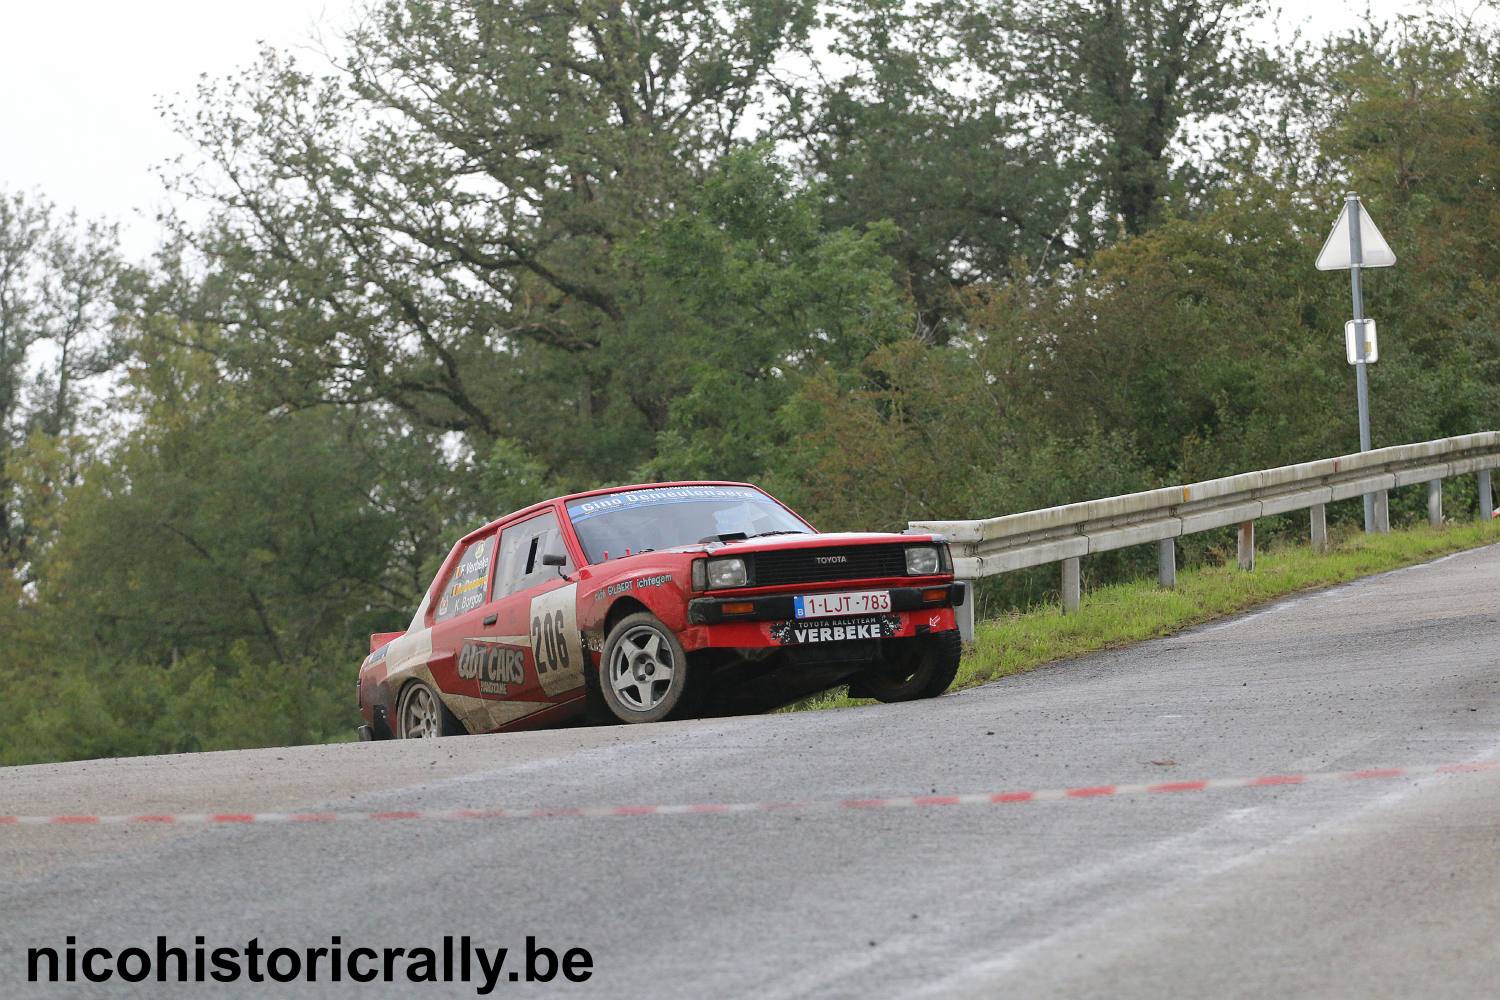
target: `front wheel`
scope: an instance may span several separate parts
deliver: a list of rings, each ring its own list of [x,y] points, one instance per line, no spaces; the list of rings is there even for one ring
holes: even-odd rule
[[[443,702],[435,689],[423,681],[416,680],[409,683],[402,691],[397,711],[397,737],[403,739],[432,738],[443,736],[463,735],[465,731],[462,725]]]
[[[610,631],[606,639],[601,660],[600,692],[605,704],[616,719],[626,723],[643,723],[660,721],[685,704],[684,697],[692,680],[687,657],[676,635],[651,613],[639,612],[621,619]]]
[[[939,696],[945,692],[955,679],[961,659],[962,645],[960,633],[954,630],[908,640],[912,644],[900,658],[879,665],[850,684],[850,696],[873,698],[886,704]]]

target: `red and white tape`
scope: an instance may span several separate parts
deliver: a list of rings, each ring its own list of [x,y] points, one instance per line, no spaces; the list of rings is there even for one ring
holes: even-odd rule
[[[601,806],[597,807],[513,808],[377,811],[166,813],[144,814],[0,815],[0,826],[188,825],[289,824],[306,823],[575,818],[825,811],[850,809],[873,810],[987,805],[1176,794],[1228,789],[1261,788],[1500,771],[1500,762],[1472,762],[1315,773],[1277,774],[1252,777],[1070,787],[1050,789],[894,797],[852,798],[802,801]]]

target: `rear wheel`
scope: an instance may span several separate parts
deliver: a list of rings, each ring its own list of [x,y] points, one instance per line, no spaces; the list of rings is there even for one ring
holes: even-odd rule
[[[661,721],[685,704],[685,697],[692,679],[687,657],[676,635],[649,612],[638,612],[622,619],[609,631],[601,659],[600,693],[611,714],[622,722],[639,723]]]
[[[465,731],[462,725],[443,702],[435,689],[423,681],[417,680],[409,683],[403,689],[397,711],[397,737],[404,739],[431,738],[442,736],[464,735]]]
[[[915,638],[900,657],[881,663],[850,684],[850,696],[873,698],[882,702],[891,703],[934,697],[943,694],[955,679],[961,658],[962,644],[960,633],[956,630]]]

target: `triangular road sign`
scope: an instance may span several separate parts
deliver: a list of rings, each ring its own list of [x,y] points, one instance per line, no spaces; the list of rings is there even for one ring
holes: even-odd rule
[[[1327,270],[1348,269],[1352,266],[1350,240],[1350,206],[1347,202],[1316,261],[1316,269]],[[1359,217],[1360,221],[1361,267],[1390,267],[1396,263],[1395,255],[1371,218],[1367,209],[1360,204]]]

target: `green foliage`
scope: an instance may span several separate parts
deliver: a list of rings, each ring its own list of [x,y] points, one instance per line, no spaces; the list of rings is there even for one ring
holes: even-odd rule
[[[204,282],[173,281],[161,297],[169,309],[199,320],[225,365],[252,382],[269,403],[384,401],[421,427],[464,433],[480,455],[498,438],[553,443],[543,461],[563,482],[585,482],[622,473],[649,458],[681,380],[647,377],[628,362],[672,332],[657,313],[659,296],[622,251],[643,230],[668,219],[730,147],[773,61],[808,30],[809,8],[802,0],[770,0],[749,4],[679,0],[643,6],[534,0],[409,3],[378,2],[348,41],[340,75],[318,79],[275,51],[244,76],[204,85],[192,110],[176,114],[175,125],[202,150],[204,161],[175,180],[179,192],[202,200],[211,215],[207,226],[178,225],[182,245],[203,254],[212,265]]]
[[[1247,90],[1264,70],[1261,54],[1245,35],[1248,23],[1266,12],[1257,0],[1028,0],[1001,4],[964,16],[965,43],[997,77],[999,93],[1011,101],[1024,102],[1035,126],[1089,169],[1081,205],[1087,218],[1099,207],[1129,235],[1140,235],[1161,218],[1168,199],[1193,194],[1194,173],[1179,152],[1186,128],[1204,129],[1215,116],[1237,111]]]
[[[10,691],[0,718],[0,760],[10,762],[320,741],[347,735],[357,721],[349,692],[368,632],[403,627],[453,536],[475,521],[463,473],[444,468],[440,443],[356,410],[258,411],[217,375],[208,358],[147,339],[138,344],[122,401],[141,418],[105,459],[87,463],[49,522],[49,543],[34,552],[36,581],[24,591],[15,580],[0,610],[8,650],[0,672]],[[31,441],[20,484],[47,484],[46,470],[69,458],[50,437]]]
[[[819,178],[826,193],[823,211],[827,227],[856,227],[886,219],[895,227],[890,264],[912,299],[922,339],[942,343],[954,334],[960,291],[973,282],[1011,276],[1017,260],[1046,268],[1067,262],[1078,251],[1076,204],[1085,180],[1079,163],[1036,139],[1035,118],[1007,100],[984,57],[975,57],[952,26],[961,19],[950,2],[894,3],[887,0],[857,0],[830,8],[826,20],[833,64],[845,69],[797,107],[797,130],[809,137],[798,151],[806,169]]]
[[[161,661],[206,642],[225,647],[244,641],[258,657],[284,663],[294,650],[307,648],[333,627],[364,615],[373,584],[381,580],[398,525],[368,500],[369,473],[348,441],[362,432],[347,415],[325,410],[271,415],[254,420],[205,394],[178,400],[168,427],[146,427],[127,438],[108,463],[94,464],[70,498],[38,595],[48,608],[77,612],[99,642]]]
[[[47,200],[0,192],[0,573],[32,579],[36,547],[46,544],[49,517],[71,480],[72,463],[54,460],[61,451],[78,451],[78,441],[59,441],[92,414],[79,383],[110,368],[115,356],[108,299],[119,268],[114,229],[97,223],[81,223],[75,215],[62,216]]]
[[[787,175],[754,150],[728,156],[684,211],[644,234],[628,251],[644,279],[642,323],[629,339],[631,356],[619,358],[615,368],[647,383],[664,381],[674,390],[652,459],[639,469],[636,478],[754,478],[777,466],[778,454],[799,431],[778,421],[778,414],[809,373],[852,368],[878,346],[903,338],[912,327],[906,305],[891,280],[883,249],[891,234],[887,225],[861,232],[822,230],[816,208],[816,191],[793,194]]]
[[[53,674],[26,678],[0,722],[0,764],[22,764],[56,760],[229,749],[335,741],[350,738],[358,718],[350,703],[348,666],[336,658],[277,663],[254,656],[244,644],[236,644],[211,663],[204,657],[189,657],[166,666],[98,657],[54,662]]]
[[[809,382],[781,415],[790,445],[770,482],[820,519],[820,526],[830,530],[899,529],[912,519],[987,516],[990,511],[1031,509],[1069,501],[1084,494],[1110,495],[1144,487],[1144,473],[1126,436],[1096,428],[1064,439],[1018,420],[991,371],[960,347],[930,348],[909,339],[873,353],[856,374],[841,376],[831,368]]]

